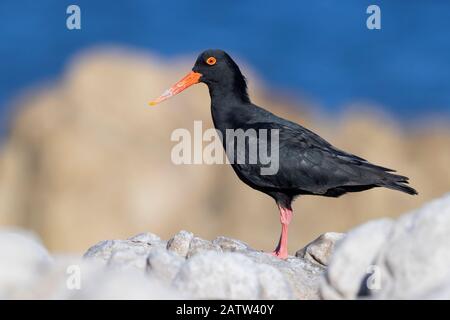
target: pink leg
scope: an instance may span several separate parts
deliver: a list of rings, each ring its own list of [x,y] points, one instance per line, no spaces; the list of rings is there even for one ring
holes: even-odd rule
[[[280,239],[278,244],[276,248],[272,254],[277,257],[282,259],[286,259],[288,256],[288,246],[287,248],[288,240],[288,228],[290,221],[291,223],[293,213],[292,209],[284,208],[279,206],[280,214],[280,220],[282,227]]]

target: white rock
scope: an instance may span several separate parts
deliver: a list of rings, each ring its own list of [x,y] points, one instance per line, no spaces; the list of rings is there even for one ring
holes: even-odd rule
[[[334,250],[335,246],[337,242],[344,238],[345,234],[332,232],[328,232],[323,234],[302,249],[296,252],[296,256],[303,258],[311,262],[316,263],[323,266],[328,266],[330,258]]]
[[[222,251],[221,247],[209,241],[202,239],[198,237],[194,237],[191,241],[187,255],[187,259],[199,253],[208,251],[221,252],[223,252]]]
[[[434,201],[417,210],[402,216],[397,221],[381,220],[372,221],[349,232],[346,237],[337,246],[326,274],[322,281],[321,290],[322,296],[327,299],[336,298],[410,299],[433,297],[445,297],[450,290],[447,286],[450,276],[450,193],[440,199]]]
[[[183,231],[178,232],[173,238],[168,241],[167,246],[167,250],[172,251],[183,257],[187,256],[189,250],[190,244],[194,236],[193,233],[187,231],[181,230]]]
[[[15,294],[14,292],[34,282],[51,267],[52,260],[46,249],[42,246],[39,240],[32,233],[13,229],[2,229],[0,232],[0,298],[4,299]]]
[[[156,249],[150,252],[147,258],[147,271],[154,277],[160,279],[166,283],[170,284],[181,268],[181,267],[185,261],[185,259],[179,255],[171,251],[160,248],[161,249]]]
[[[158,299],[179,299],[183,297],[181,294],[176,292],[156,279],[145,275],[127,270],[108,269],[101,272],[94,273],[87,279],[86,284],[81,290],[75,291],[71,299]]]
[[[166,246],[165,242],[158,241],[153,236],[151,242],[147,242],[149,240],[146,236],[145,241],[140,241],[135,238],[130,238],[136,240],[111,240],[103,241],[93,246],[84,254],[84,258],[93,261],[102,262],[112,267],[125,268],[135,268],[145,270],[147,263],[147,258],[150,252],[159,248],[163,248]]]
[[[239,251],[243,251],[252,250],[247,244],[241,241],[222,236],[218,237],[212,241],[213,244],[218,246],[224,251],[228,251],[232,252]]]
[[[188,292],[196,298],[239,299],[248,299],[277,298],[274,293],[277,293],[278,298],[284,299],[291,298],[292,294],[288,285],[282,275],[275,268],[265,265],[257,265],[250,258],[238,253],[220,253],[212,251],[198,253],[185,263],[174,280],[174,286],[182,292]]]
[[[139,242],[144,243],[157,245],[161,243],[162,241],[160,237],[154,234],[149,232],[144,232],[146,233],[141,233],[130,238],[128,240],[136,242]]]
[[[33,281],[15,291],[8,296],[9,299],[56,299],[60,300],[77,299],[172,299],[189,298],[175,291],[158,279],[132,268],[111,268],[102,263],[97,260],[83,259],[79,257],[64,257],[59,256],[55,258],[51,269],[42,274]]]
[[[450,279],[450,193],[446,197],[436,200],[409,214],[401,217],[396,224],[387,242],[383,247],[376,262],[381,268],[381,289],[371,293],[374,297],[380,299],[410,299],[439,287]]]
[[[350,231],[338,244],[335,249],[335,253],[331,257],[329,266],[321,288],[321,294],[324,299],[353,299],[357,297],[362,282],[369,274],[370,268],[375,262],[376,256],[381,248],[387,240],[393,226],[393,221],[386,219],[381,219],[366,223]]]
[[[444,283],[432,289],[425,293],[423,293],[412,298],[415,300],[450,300],[450,280],[449,280]]]

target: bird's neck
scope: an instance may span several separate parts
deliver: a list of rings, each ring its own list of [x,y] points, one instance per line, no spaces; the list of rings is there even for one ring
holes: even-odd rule
[[[235,129],[240,128],[241,124],[246,122],[251,115],[249,112],[251,108],[251,103],[249,99],[245,99],[241,96],[226,92],[210,90],[211,102],[211,113],[215,127],[224,133],[226,129]]]
[[[242,104],[251,103],[248,95],[246,81],[244,76],[240,72],[236,72],[233,76],[223,81],[217,82],[213,82],[207,83],[209,90],[211,98],[213,104]]]
[[[246,81],[243,75],[240,72],[235,74],[233,78],[228,78],[227,81],[208,83],[208,86],[211,99],[211,110],[214,123],[216,128],[220,130],[223,130],[227,128],[233,128],[240,123],[243,117],[238,117],[242,115],[251,103],[247,91]]]
[[[209,91],[211,99],[212,104],[215,105],[230,104],[243,103],[246,101],[244,96],[238,93],[231,90],[233,88],[225,88],[218,86],[210,86]]]

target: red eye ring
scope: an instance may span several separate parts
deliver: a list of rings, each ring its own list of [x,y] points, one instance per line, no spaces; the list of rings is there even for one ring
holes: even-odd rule
[[[215,57],[209,57],[206,61],[207,64],[213,66],[211,65],[215,65],[217,61]]]

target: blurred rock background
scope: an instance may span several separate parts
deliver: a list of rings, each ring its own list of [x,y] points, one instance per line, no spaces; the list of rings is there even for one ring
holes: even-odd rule
[[[15,111],[0,149],[0,225],[18,226],[35,231],[51,251],[80,252],[99,240],[127,238],[132,234],[149,231],[167,239],[180,229],[186,229],[208,240],[223,235],[240,239],[259,249],[272,250],[279,233],[278,213],[272,199],[249,188],[239,181],[228,165],[174,165],[170,160],[171,149],[176,143],[170,140],[171,133],[178,128],[192,129],[194,120],[202,120],[204,129],[212,127],[207,89],[202,85],[194,86],[180,96],[152,109],[146,104],[191,69],[192,61],[178,60],[164,60],[138,52],[109,48],[85,51],[74,56],[62,76],[55,81],[30,90],[15,100]],[[290,235],[291,251],[301,247],[326,231],[343,232],[367,220],[386,216],[395,217],[449,191],[450,187],[450,127],[434,123],[405,126],[395,122],[366,105],[354,105],[338,119],[311,113],[314,108],[276,94],[259,81],[244,64],[242,68],[249,80],[250,94],[254,102],[315,131],[338,147],[409,176],[411,183],[420,193],[413,197],[389,190],[378,189],[331,199],[308,197],[299,198],[294,205],[295,214]]]

